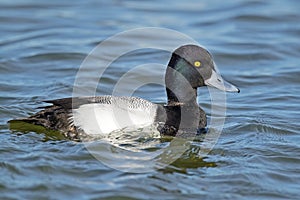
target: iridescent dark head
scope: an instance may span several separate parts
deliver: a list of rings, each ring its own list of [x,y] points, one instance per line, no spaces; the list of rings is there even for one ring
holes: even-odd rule
[[[172,54],[172,56],[169,62],[168,67],[180,73],[190,84],[192,88],[197,88],[203,86],[211,86],[219,89],[223,91],[234,92],[239,92],[238,88],[224,80],[217,72],[212,56],[207,50],[202,47],[195,45],[185,45],[176,49]],[[174,80],[176,80],[176,73],[172,73],[169,69],[169,75],[167,69],[166,80],[166,85],[174,84]],[[169,82],[172,81],[173,83]]]

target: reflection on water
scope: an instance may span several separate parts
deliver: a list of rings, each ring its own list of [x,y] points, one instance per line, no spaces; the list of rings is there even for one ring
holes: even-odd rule
[[[1,175],[0,180],[0,199],[47,199],[55,193],[55,198],[73,198],[87,199],[110,198],[125,198],[145,199],[149,197],[178,199],[189,198],[222,199],[226,198],[251,199],[268,199],[272,198],[293,199],[298,195],[299,183],[299,121],[299,55],[300,46],[299,1],[294,0],[282,1],[227,1],[225,5],[217,1],[170,1],[167,8],[150,1],[139,2],[127,0],[100,2],[90,1],[80,2],[57,1],[45,2],[19,1],[1,1],[0,8],[1,46],[3,50],[0,59],[0,137],[1,141],[0,152]],[[83,143],[65,140],[58,134],[39,129],[32,131],[10,131],[6,121],[11,119],[27,116],[37,111],[39,106],[44,106],[43,100],[72,96],[73,86],[77,71],[83,60],[96,45],[108,37],[125,30],[145,26],[156,26],[174,29],[190,36],[210,50],[223,76],[241,89],[241,94],[227,94],[227,115],[223,131],[217,143],[209,154],[203,157],[199,153],[205,144],[202,137],[192,142],[175,143],[169,138],[162,138],[154,131],[142,131],[124,132],[118,135],[112,134],[102,140],[90,141]],[[159,63],[165,65],[169,57],[169,53],[148,49],[140,52],[133,52],[127,56],[115,61],[105,73],[97,89],[97,94],[111,94],[116,83],[121,76],[138,65],[149,63]],[[140,88],[133,94],[157,103],[165,103],[166,99],[164,88],[160,85],[150,84]],[[209,91],[205,88],[200,88],[198,100],[200,105],[211,117],[211,106]],[[149,76],[163,76],[163,72],[148,67],[145,73]],[[125,166],[134,169],[144,170],[143,173],[132,173],[116,170]],[[98,160],[96,156],[112,161],[115,169]],[[177,151],[181,152],[180,156],[168,165],[164,166],[174,154]],[[90,72],[92,81],[98,78]],[[120,41],[120,43],[135,42],[134,38],[130,41]],[[156,43],[168,44],[167,39]],[[15,129],[22,128],[28,130],[23,124]],[[134,78],[142,76],[141,74],[133,74]],[[161,151],[169,148],[170,152]],[[128,153],[133,156],[125,157]]]

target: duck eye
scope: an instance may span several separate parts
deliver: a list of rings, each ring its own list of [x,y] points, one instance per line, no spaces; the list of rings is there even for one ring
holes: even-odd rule
[[[200,67],[201,66],[201,62],[199,61],[195,61],[194,64],[195,67]]]

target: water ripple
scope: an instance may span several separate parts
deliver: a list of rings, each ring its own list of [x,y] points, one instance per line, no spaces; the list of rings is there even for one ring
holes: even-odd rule
[[[293,0],[255,1],[227,1],[223,4],[216,0],[206,1],[181,1],[167,0],[168,7],[162,6],[155,1],[84,1],[69,2],[64,0],[47,2],[1,1],[0,6],[1,47],[0,70],[0,138],[1,142],[0,151],[0,199],[47,199],[51,198],[66,199],[147,199],[152,198],[163,199],[293,199],[299,194],[299,154],[300,150],[299,139],[299,56],[300,48],[299,1]],[[214,56],[222,75],[240,87],[241,94],[227,94],[227,114],[223,131],[212,151],[205,157],[200,157],[199,152],[203,146],[203,138],[193,142],[179,158],[164,168],[138,174],[119,171],[111,168],[91,155],[83,143],[68,141],[56,135],[45,132],[27,132],[9,131],[7,122],[9,119],[27,116],[37,111],[37,107],[44,105],[43,100],[71,96],[76,73],[86,55],[101,41],[119,32],[132,28],[146,26],[157,26],[171,28],[189,35],[208,48]],[[171,141],[152,136],[140,130],[139,134],[112,134],[104,141],[101,147],[116,150],[111,158],[116,166],[124,166],[129,163],[124,163],[117,153],[125,149],[154,158],[157,152],[168,147]],[[101,79],[97,92],[101,94],[109,94],[120,77],[137,65],[152,62],[166,63],[170,53],[146,50],[129,54],[115,61]],[[164,88],[148,84],[135,93],[139,96],[163,104],[166,100]],[[199,89],[199,103],[211,117],[211,101],[207,88]],[[84,74],[87,79],[87,87],[98,78],[91,67]],[[150,67],[144,75],[134,74],[133,80],[143,76],[160,76],[165,72],[155,71]],[[136,37],[114,44],[118,46],[136,42],[143,37]],[[132,160],[132,169],[142,163],[147,157]],[[169,45],[170,41],[158,40],[154,43]],[[107,49],[109,55],[114,55],[113,50]],[[108,59],[107,55],[102,55],[103,59]],[[102,151],[96,151],[101,155]]]

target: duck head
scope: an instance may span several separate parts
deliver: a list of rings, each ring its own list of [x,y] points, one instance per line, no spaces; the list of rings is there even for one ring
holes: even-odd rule
[[[199,46],[195,45],[185,45],[178,48],[173,52],[170,60],[168,66],[165,79],[167,88],[167,93],[171,100],[180,101],[174,97],[179,95],[183,100],[186,92],[184,91],[188,85],[182,82],[189,83],[189,87],[193,88],[195,93],[196,93],[198,87],[207,86],[214,87],[220,90],[228,92],[238,92],[240,91],[237,87],[230,83],[224,80],[218,72],[217,73],[216,67],[211,54],[205,49]],[[179,81],[183,79],[184,76],[185,81]]]

